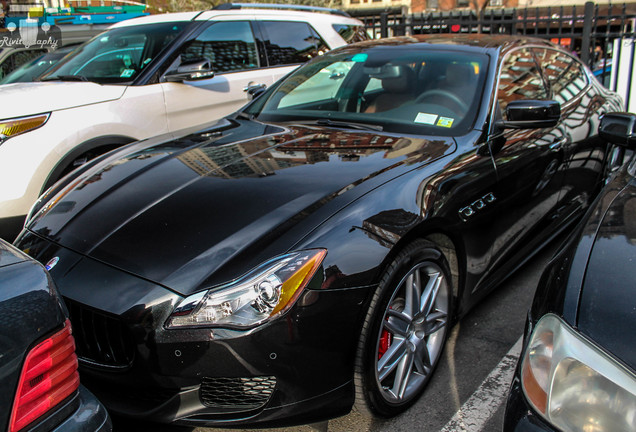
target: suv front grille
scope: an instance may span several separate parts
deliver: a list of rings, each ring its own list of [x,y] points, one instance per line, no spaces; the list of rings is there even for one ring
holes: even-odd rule
[[[93,366],[122,369],[129,367],[134,359],[135,348],[133,340],[127,327],[117,318],[98,312],[79,303],[65,298],[65,302],[68,308],[74,336],[76,343],[76,351],[80,360]]]
[[[200,400],[206,406],[212,408],[235,408],[245,410],[257,409],[265,405],[272,395],[276,384],[276,380],[274,376],[265,376],[263,377],[237,378],[203,378],[200,389]]]

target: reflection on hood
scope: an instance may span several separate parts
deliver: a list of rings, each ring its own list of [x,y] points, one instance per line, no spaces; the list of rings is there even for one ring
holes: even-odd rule
[[[354,133],[339,131],[326,132],[319,128],[293,126],[270,137],[224,145],[221,139],[211,141],[216,145],[201,146],[182,154],[177,158],[201,176],[217,176],[227,178],[235,178],[272,175],[277,171],[295,166],[329,161],[329,155],[336,155],[343,161],[354,162],[365,156],[384,151],[384,158],[391,159],[406,157],[409,164],[424,162],[433,156],[443,152],[450,146],[446,141],[398,137],[372,133]]]

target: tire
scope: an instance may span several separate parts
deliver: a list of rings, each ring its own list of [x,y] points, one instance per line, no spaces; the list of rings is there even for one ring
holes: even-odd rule
[[[423,392],[441,357],[450,325],[453,290],[448,263],[440,251],[434,244],[424,240],[416,240],[403,249],[385,271],[370,303],[363,325],[357,350],[354,377],[356,388],[356,409],[363,414],[390,417],[396,415],[411,407]]]

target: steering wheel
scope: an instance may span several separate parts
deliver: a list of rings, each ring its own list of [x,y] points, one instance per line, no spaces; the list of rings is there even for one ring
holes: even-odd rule
[[[462,111],[462,114],[468,112],[469,108],[468,104],[453,93],[447,90],[439,89],[433,89],[426,91],[418,96],[414,102],[419,103],[425,102],[426,99],[433,96],[439,96],[443,97],[452,102]]]

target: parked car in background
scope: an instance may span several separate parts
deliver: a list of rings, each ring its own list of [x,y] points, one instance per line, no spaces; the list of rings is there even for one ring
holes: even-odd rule
[[[57,431],[61,432],[88,431],[112,431],[111,421],[105,409],[93,395],[80,384],[71,326],[64,305],[44,267],[10,245],[0,239],[0,354],[0,388],[0,423],[7,432],[28,431]]]
[[[601,86],[581,61],[550,43],[534,39],[477,35],[432,35],[369,41],[336,49],[297,69],[239,112],[204,127],[148,139],[103,156],[66,177],[39,200],[15,244],[42,262],[59,261],[51,273],[67,302],[74,327],[83,329],[77,343],[85,381],[112,412],[153,421],[201,425],[269,425],[313,422],[348,413],[354,403],[364,413],[391,417],[409,408],[423,392],[439,362],[451,325],[535,252],[579,218],[604,183],[609,145],[596,135],[600,114],[623,108],[620,98]]]
[[[8,74],[27,63],[46,54],[50,54],[55,53],[57,49],[80,44],[88,40],[107,29],[108,25],[75,25],[71,26],[61,26],[59,33],[55,34],[60,37],[56,42],[55,48],[50,45],[34,45],[27,47],[21,46],[9,47],[5,42],[0,49],[0,80],[4,79]],[[5,29],[0,29],[0,38],[7,37],[18,38],[19,28],[11,32]]]
[[[615,175],[603,190],[575,232],[548,265],[540,281],[528,319],[522,355],[512,384],[505,415],[504,431],[636,431],[636,285],[636,172],[636,160],[633,156],[636,149],[636,114],[606,114],[601,123],[600,134],[610,141],[628,149],[629,160]]]
[[[65,56],[76,48],[78,46],[66,46],[39,56],[23,64],[19,67],[6,75],[0,81],[0,85],[21,82],[30,82],[36,80],[45,74]]]
[[[227,115],[247,103],[249,95],[258,92],[309,59],[320,56],[331,49],[365,37],[361,22],[332,9],[293,6],[265,9],[245,8],[235,5],[222,5],[213,10],[143,17],[118,23],[105,33],[87,43],[61,62],[37,83],[22,83],[4,86],[0,94],[0,183],[6,186],[0,190],[0,237],[14,239],[22,225],[26,214],[39,195],[65,174],[90,159],[122,145],[157,134],[170,133]]]

